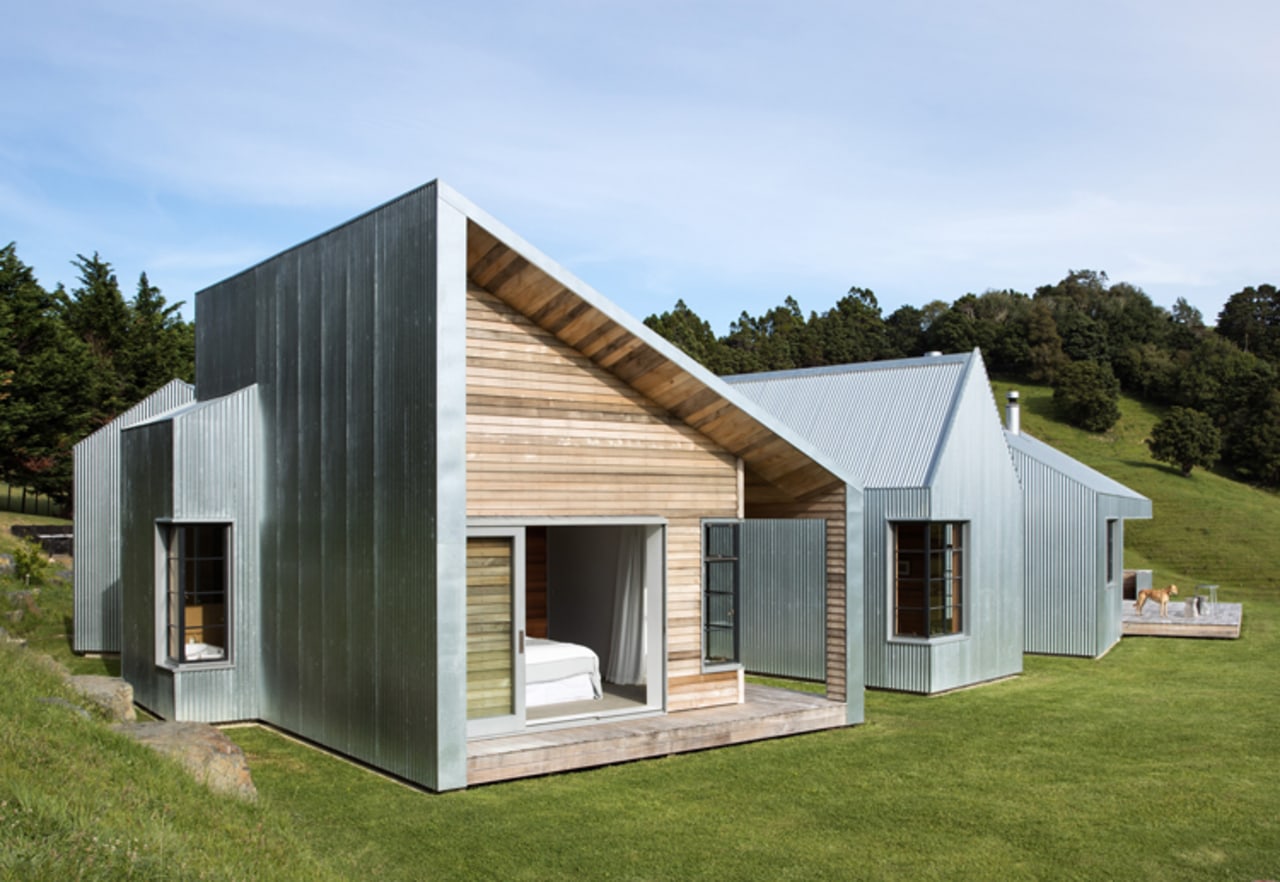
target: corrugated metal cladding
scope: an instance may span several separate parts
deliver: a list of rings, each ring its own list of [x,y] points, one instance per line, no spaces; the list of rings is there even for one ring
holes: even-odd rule
[[[741,660],[746,671],[754,673],[819,681],[826,679],[826,523],[822,520],[749,519],[742,522],[741,619]]]
[[[202,397],[254,380],[260,385],[264,412],[264,518],[261,536],[262,719],[425,786],[438,788],[438,755],[465,758],[465,725],[442,734],[437,709],[437,437],[462,444],[462,406],[449,403],[458,425],[437,425],[437,335],[447,331],[437,327],[437,197],[430,184],[201,293],[197,326],[210,329],[200,340],[199,392]],[[461,368],[449,381],[463,388]]]
[[[865,686],[874,688],[924,693],[930,692],[930,648],[927,643],[891,641],[893,591],[892,580],[892,543],[890,520],[925,520],[929,518],[928,491],[921,488],[905,488],[901,490],[868,490],[864,496],[864,622]]]
[[[138,425],[120,436],[122,473],[121,571],[122,587],[121,674],[133,687],[135,700],[144,707],[168,720],[174,716],[172,680],[170,673],[156,665],[158,637],[156,581],[157,577],[157,521],[171,517],[173,510],[173,427],[170,421]]]
[[[868,687],[930,693],[1006,676],[1021,671],[1023,615],[1023,533],[1021,493],[979,353],[964,354],[731,378],[734,385],[814,443],[848,470],[843,476],[855,485],[864,484],[863,550],[865,682]],[[965,524],[964,634],[929,640],[896,638],[892,633],[894,586],[892,543],[894,521],[958,521]]]
[[[258,590],[261,466],[261,418],[258,387],[253,386],[173,416],[174,464],[173,514],[175,520],[231,523],[231,667],[185,668],[173,675],[175,719],[212,722],[258,718],[261,689],[261,634]]]
[[[854,486],[881,487],[924,486],[967,365],[976,354],[963,354],[736,376],[724,378],[739,391],[781,419],[836,462]]]
[[[74,449],[74,507],[76,527],[74,550],[73,648],[75,652],[119,652],[121,645],[121,430],[188,403],[195,398],[194,387],[180,380],[173,380],[77,444]]]
[[[1005,433],[1011,454],[1022,481],[1026,511],[1027,546],[1025,567],[1027,592],[1025,643],[1026,652],[1091,657],[1104,653],[1121,638],[1122,610],[1123,518],[1151,516],[1151,501],[1027,434]],[[1116,529],[1114,581],[1107,582],[1107,521],[1114,520]]]

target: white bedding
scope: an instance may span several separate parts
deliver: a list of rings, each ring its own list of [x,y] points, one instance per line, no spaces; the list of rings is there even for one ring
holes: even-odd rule
[[[576,644],[530,637],[525,641],[526,708],[562,702],[598,699],[602,697],[602,690],[598,655],[588,647]]]

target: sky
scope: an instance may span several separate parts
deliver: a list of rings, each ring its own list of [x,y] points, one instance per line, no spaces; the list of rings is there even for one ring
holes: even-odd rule
[[[0,246],[11,241],[45,286],[76,286],[75,256],[96,252],[115,267],[128,297],[142,272],[190,317],[195,292],[432,179],[442,179],[608,298],[640,318],[684,301],[722,334],[743,310],[757,316],[792,295],[806,312],[827,310],[853,286],[873,289],[884,312],[997,288],[1031,292],[1081,268],[1141,287],[1161,307],[1185,297],[1212,324],[1227,297],[1247,286],[1280,281],[1280,4],[1270,0],[970,0],[966,2],[697,2],[341,0],[44,0],[7,4],[0,68]]]

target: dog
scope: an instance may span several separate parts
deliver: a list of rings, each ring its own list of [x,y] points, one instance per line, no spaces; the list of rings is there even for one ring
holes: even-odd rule
[[[1163,589],[1143,589],[1138,592],[1136,604],[1136,614],[1140,616],[1144,605],[1148,600],[1158,602],[1160,607],[1160,614],[1161,618],[1167,618],[1167,609],[1170,596],[1179,594],[1177,585],[1171,584]]]

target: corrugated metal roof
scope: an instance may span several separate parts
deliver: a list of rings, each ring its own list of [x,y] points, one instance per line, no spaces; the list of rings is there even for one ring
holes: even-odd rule
[[[1054,470],[1098,494],[1147,503],[1148,511],[1146,516],[1150,517],[1150,499],[1102,474],[1055,448],[1023,432],[1017,434],[1006,431],[1005,438],[1010,447]]]
[[[836,461],[851,482],[874,488],[924,486],[947,429],[968,366],[976,352],[733,376],[724,379]]]

